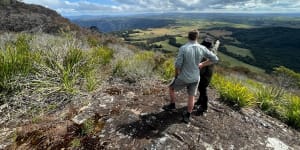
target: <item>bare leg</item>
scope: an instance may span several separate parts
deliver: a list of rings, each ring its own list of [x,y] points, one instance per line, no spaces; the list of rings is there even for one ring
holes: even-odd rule
[[[169,88],[169,92],[171,103],[175,103],[175,93],[174,88],[170,87]]]
[[[194,102],[195,96],[189,96],[188,99],[188,112],[191,113],[193,109],[194,105]]]

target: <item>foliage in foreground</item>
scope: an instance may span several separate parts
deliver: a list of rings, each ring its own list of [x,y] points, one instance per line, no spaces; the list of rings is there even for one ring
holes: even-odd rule
[[[238,106],[239,108],[244,107],[254,106],[259,108],[267,114],[271,116],[275,117],[285,122],[289,125],[295,128],[300,128],[300,97],[287,92],[282,88],[278,87],[274,87],[257,82],[249,79],[238,80],[231,77],[227,77],[221,75],[217,73],[213,77],[212,82],[212,86],[220,93],[221,99],[235,106]]]
[[[284,97],[284,92],[283,90],[278,88],[272,87],[263,86],[263,87],[257,89],[256,95],[258,107],[266,113],[273,116],[280,116],[280,112],[277,110],[281,110],[280,106],[284,104],[284,100],[283,95]]]
[[[31,37],[29,36],[24,35],[20,35],[16,40],[17,41],[12,41],[5,43],[3,49],[0,49],[0,91],[5,90],[12,90],[12,88],[14,88],[10,83],[13,79],[19,76],[25,76],[34,71],[33,68],[34,62],[38,61],[38,53],[30,50],[30,46],[28,42],[29,41]]]
[[[162,75],[163,79],[167,80],[172,78],[173,77],[174,77],[175,68],[174,65],[174,59],[172,58],[170,58],[166,60],[162,65]]]
[[[7,39],[2,35],[3,40],[0,46],[0,91],[13,91],[17,88],[22,88],[21,81],[27,86],[32,86],[40,88],[42,85],[45,88],[56,87],[60,90],[72,93],[76,91],[76,89],[81,88],[85,85],[87,91],[91,91],[95,89],[97,83],[96,74],[101,67],[101,66],[108,65],[113,57],[113,51],[103,46],[99,46],[90,48],[82,39],[76,39],[72,33],[60,36],[55,36],[44,34],[37,34],[33,35],[27,34],[16,34],[15,37],[11,37]]]
[[[287,123],[287,124],[297,128],[300,129],[300,98],[299,96],[289,95],[287,97],[286,95],[287,101],[287,103],[284,110],[284,114],[285,120]]]
[[[220,94],[221,98],[226,101],[232,104],[237,105],[240,107],[244,107],[253,105],[255,103],[254,98],[254,94],[239,82],[233,82],[218,74],[215,74],[212,81],[212,85],[217,89]]]

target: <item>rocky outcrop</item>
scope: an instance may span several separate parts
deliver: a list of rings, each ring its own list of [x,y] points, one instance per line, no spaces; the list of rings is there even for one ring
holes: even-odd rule
[[[170,149],[174,150],[197,149],[243,149],[247,150],[258,149],[280,149],[284,150],[300,148],[300,133],[277,120],[266,115],[260,111],[255,109],[249,109],[235,110],[221,102],[213,89],[209,89],[209,95],[210,99],[208,112],[204,114],[193,113],[191,124],[186,124],[181,121],[181,114],[186,108],[186,95],[185,91],[177,93],[178,97],[177,102],[177,110],[173,112],[162,111],[161,106],[168,102],[169,98],[167,93],[166,86],[157,81],[149,81],[145,80],[134,84],[123,83],[119,81],[110,83],[104,86],[105,88],[89,96],[78,98],[78,100],[84,100],[85,104],[79,107],[66,108],[51,115],[46,116],[37,123],[23,125],[14,129],[6,128],[0,131],[0,136],[15,132],[15,142],[5,143],[1,146],[10,149],[62,149],[144,149],[148,150],[157,149]]]
[[[39,31],[49,33],[56,33],[60,31],[61,30],[77,30],[80,28],[74,24],[71,23],[68,19],[64,18],[54,11],[44,7],[36,5],[31,5],[20,2],[12,1],[5,1],[5,6],[3,0],[3,5],[0,5],[0,31],[5,31],[20,32],[22,31],[35,32]]]

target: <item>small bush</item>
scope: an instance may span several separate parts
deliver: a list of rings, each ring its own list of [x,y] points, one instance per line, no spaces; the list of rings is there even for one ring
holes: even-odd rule
[[[220,94],[222,100],[223,100],[230,103],[231,104],[236,105],[239,107],[243,107],[250,106],[254,104],[255,104],[254,95],[248,88],[244,86],[240,83],[231,81],[217,74],[214,74],[212,81],[212,85],[217,89]]]
[[[113,71],[114,75],[124,77],[135,80],[139,78],[150,77],[154,74],[155,61],[154,58],[154,52],[147,51],[143,51],[143,52],[136,53],[136,54],[126,59],[122,60],[118,60],[114,67]]]
[[[97,83],[98,85],[98,82],[95,76],[95,72],[93,71],[89,71],[86,75],[85,79],[86,77],[86,89],[90,92],[96,89]]]
[[[90,119],[86,120],[82,125],[81,132],[82,135],[87,135],[92,133],[94,129],[95,125],[94,124],[94,120]]]
[[[258,105],[260,109],[261,109],[268,114],[274,116],[280,116],[278,111],[280,107],[283,103],[283,97],[284,91],[281,89],[276,88],[272,87],[268,87],[264,86],[265,87],[258,88],[258,90],[256,94],[257,100]]]
[[[64,68],[68,70],[71,70],[77,68],[75,69],[79,69],[81,67],[85,67],[81,65],[85,63],[86,63],[84,57],[83,51],[79,49],[72,49],[71,47],[67,53],[67,54],[64,59],[63,62]]]
[[[162,75],[163,79],[168,80],[174,77],[175,73],[174,59],[172,58],[171,58],[167,60],[162,64]]]
[[[25,76],[34,71],[33,66],[34,63],[38,55],[35,55],[30,49],[29,43],[30,37],[29,37],[25,35],[20,35],[15,42],[11,43],[7,43],[4,50],[0,50],[0,89],[5,89],[7,90],[14,87],[11,86],[15,86],[9,84],[10,80],[17,76],[22,75],[20,76]]]
[[[291,95],[289,95],[288,97],[287,95],[288,102],[285,109],[285,116],[286,118],[287,124],[299,129],[300,129],[300,97]]]
[[[92,49],[92,54],[91,52],[92,60],[93,62],[91,63],[97,64],[106,65],[110,63],[113,57],[113,50],[110,49],[106,47],[97,47]]]
[[[75,91],[75,86],[80,80],[78,79],[86,79],[81,81],[86,81],[86,87],[88,91],[92,91],[96,87],[97,81],[96,77],[95,76],[95,70],[97,66],[95,62],[95,60],[99,58],[99,55],[92,55],[90,56],[94,58],[89,58],[88,53],[80,49],[70,49],[67,53],[63,60],[63,66],[58,63],[56,63],[57,68],[60,70],[61,77],[61,81],[64,89],[65,90],[71,93]],[[108,56],[105,54],[101,54],[101,56]]]
[[[90,35],[90,36],[87,37],[87,41],[90,46],[92,47],[96,47],[97,46],[101,43],[99,39],[98,38],[98,37]]]

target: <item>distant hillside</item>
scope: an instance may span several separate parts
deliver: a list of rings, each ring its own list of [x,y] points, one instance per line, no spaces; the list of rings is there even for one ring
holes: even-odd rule
[[[258,66],[267,70],[268,71],[272,71],[273,67],[277,67],[281,65],[286,66],[300,73],[300,42],[299,44],[300,38],[300,29],[281,27],[271,27],[267,28],[259,28],[247,29],[227,28],[224,29],[232,32],[231,36],[239,42],[223,39],[231,45],[234,45],[241,48],[245,48],[250,50],[254,57],[254,59],[245,58],[238,56],[234,56],[250,64]]]
[[[260,27],[285,27],[300,28],[300,13],[288,14],[250,14],[228,13],[150,13],[148,14],[144,14],[130,15],[125,17],[119,16],[118,17],[114,16],[70,16],[73,22],[81,26],[85,27],[96,26],[103,32],[121,31],[135,29],[157,28],[171,25],[178,24],[177,20],[194,20],[213,21],[240,24],[255,26]]]
[[[60,31],[58,30],[65,29],[77,30],[80,28],[74,24],[71,23],[68,19],[64,18],[54,11],[44,7],[36,5],[31,5],[20,2],[18,2],[14,1],[13,4],[6,0],[4,4],[4,0],[0,5],[0,31],[8,31],[17,32],[26,31],[33,32],[40,31],[48,33],[56,33]]]
[[[88,27],[95,26],[99,28],[101,32],[109,32],[125,30],[138,29],[155,28],[167,26],[175,23],[175,20],[165,19],[161,19],[141,18],[103,18],[101,19],[87,19],[89,20],[81,19],[73,20],[73,22],[83,27]]]

